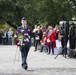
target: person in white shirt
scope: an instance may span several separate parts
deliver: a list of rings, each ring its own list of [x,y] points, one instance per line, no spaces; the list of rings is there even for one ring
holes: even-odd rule
[[[36,25],[35,25],[33,30],[33,34],[34,42],[34,47],[35,45],[35,35],[38,30],[38,26]]]

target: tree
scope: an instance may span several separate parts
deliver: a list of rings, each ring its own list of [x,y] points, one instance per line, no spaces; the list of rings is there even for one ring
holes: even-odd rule
[[[76,16],[75,11],[76,13],[76,1],[74,0],[0,0],[0,20],[1,18],[0,22],[6,21],[4,22],[6,22],[10,25],[16,29],[17,27],[20,23],[21,18],[24,16],[28,19],[28,21],[29,25],[34,26],[34,24],[38,24],[45,23],[48,25],[49,24],[55,24],[59,22],[61,20],[66,19],[64,20],[69,20],[74,16]]]

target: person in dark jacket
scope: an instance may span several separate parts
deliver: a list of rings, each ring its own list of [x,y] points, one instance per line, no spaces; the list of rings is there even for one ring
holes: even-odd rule
[[[40,46],[40,40],[42,39],[42,35],[43,35],[42,31],[38,25],[38,29],[35,33],[35,50],[34,51],[38,50],[37,49],[38,43]]]
[[[27,25],[27,20],[24,16],[21,20],[22,25],[18,27],[17,32],[16,30],[17,34],[21,31],[23,31],[21,32],[25,31],[24,35],[27,34],[28,36],[29,38],[30,36],[29,41],[25,46],[20,46],[20,50],[22,59],[22,64],[21,65],[23,69],[27,70],[28,67],[27,60],[28,53],[30,49],[31,45],[31,33],[32,35],[31,27]]]
[[[8,43],[8,39],[7,30],[5,29],[2,33],[2,43],[3,45],[7,45]]]

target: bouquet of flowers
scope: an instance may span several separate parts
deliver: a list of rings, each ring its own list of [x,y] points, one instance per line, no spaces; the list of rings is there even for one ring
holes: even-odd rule
[[[30,37],[26,30],[20,30],[16,31],[14,36],[16,45],[19,46],[24,46],[29,42],[30,38]]]

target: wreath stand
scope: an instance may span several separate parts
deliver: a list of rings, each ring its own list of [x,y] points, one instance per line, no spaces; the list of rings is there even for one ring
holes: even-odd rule
[[[19,57],[20,59],[20,53],[18,49],[20,48],[17,46],[14,59],[14,65],[16,60],[17,61],[19,62],[20,61]],[[16,58],[17,56],[18,54],[18,58]]]

